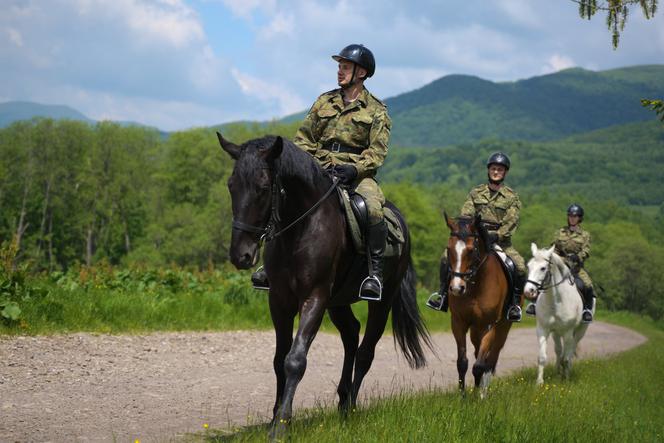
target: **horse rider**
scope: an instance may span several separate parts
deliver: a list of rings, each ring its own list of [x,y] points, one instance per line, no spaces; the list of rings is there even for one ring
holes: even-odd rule
[[[364,81],[375,73],[375,60],[371,50],[360,44],[350,44],[331,57],[338,63],[337,80],[338,88],[320,95],[307,114],[293,141],[298,146],[315,157],[322,167],[338,177],[341,183],[363,197],[368,211],[369,225],[367,231],[367,240],[369,248],[371,274],[361,285],[360,298],[380,299],[382,291],[384,254],[387,234],[387,226],[383,218],[384,196],[375,178],[378,169],[383,163],[387,153],[391,127],[391,122],[386,106],[364,87]],[[255,286],[268,286],[267,276],[261,267],[252,277]]]
[[[567,226],[558,230],[552,243],[555,248],[556,253],[561,256],[574,275],[576,284],[582,296],[583,302],[582,322],[589,323],[593,320],[592,308],[594,298],[596,297],[591,279],[589,275],[583,267],[585,260],[590,256],[591,238],[590,233],[581,227],[584,215],[584,209],[579,205],[575,203],[569,206],[567,210]],[[534,303],[530,303],[526,309],[526,313],[530,315],[535,315],[536,311]]]
[[[527,276],[527,270],[524,259],[512,245],[512,237],[518,226],[521,203],[517,193],[509,187],[503,184],[509,170],[511,162],[508,156],[500,151],[490,155],[486,164],[488,175],[488,183],[479,185],[472,189],[462,207],[460,215],[467,217],[474,217],[479,214],[486,233],[485,240],[489,248],[496,243],[514,263],[516,268],[513,297],[508,296],[509,309],[507,315],[508,321],[519,322],[521,317],[520,299]],[[448,306],[448,293],[449,273],[446,264],[447,256],[446,252],[441,260],[441,288],[438,294],[433,294],[427,302],[427,306],[437,310],[447,312]]]

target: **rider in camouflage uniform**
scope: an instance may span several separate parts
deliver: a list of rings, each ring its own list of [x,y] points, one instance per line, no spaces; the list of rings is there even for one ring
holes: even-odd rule
[[[473,217],[479,214],[487,232],[486,241],[490,244],[498,244],[514,263],[517,271],[516,280],[514,284],[514,297],[509,298],[511,305],[508,310],[507,319],[516,323],[521,320],[520,298],[527,275],[527,270],[524,260],[518,252],[512,245],[512,237],[518,225],[521,204],[517,193],[502,183],[510,167],[510,161],[507,155],[497,152],[488,157],[487,165],[489,182],[478,186],[471,190],[461,210],[460,216]],[[427,303],[428,306],[438,310],[447,311],[448,304],[447,295],[448,277],[447,266],[441,265],[441,288],[438,296],[434,295]],[[442,261],[446,260],[447,254],[444,254]]]
[[[562,257],[574,276],[578,288],[582,295],[584,308],[582,314],[582,321],[589,324],[593,319],[592,311],[593,301],[595,294],[592,282],[589,275],[583,267],[584,262],[590,256],[591,238],[590,233],[584,230],[580,225],[583,221],[584,211],[580,205],[576,204],[571,204],[567,211],[568,221],[568,225],[558,230],[552,244],[555,248],[555,253]],[[525,312],[531,315],[535,315],[535,303],[530,303]]]
[[[339,178],[341,183],[349,187],[365,199],[370,223],[367,232],[372,274],[363,282],[360,291],[360,297],[370,299],[380,299],[382,290],[382,275],[387,227],[383,217],[384,195],[374,178],[378,169],[382,165],[387,154],[391,125],[386,106],[363,86],[365,79],[373,75],[375,70],[375,59],[370,50],[362,45],[351,44],[332,57],[339,64],[337,80],[340,88],[325,93],[318,97],[305,118],[293,141],[302,149],[314,156],[323,167]]]

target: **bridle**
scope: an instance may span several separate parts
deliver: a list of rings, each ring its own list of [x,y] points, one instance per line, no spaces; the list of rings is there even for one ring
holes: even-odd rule
[[[273,178],[271,182],[271,203],[270,214],[266,222],[261,226],[252,225],[233,218],[232,228],[241,231],[260,235],[259,242],[259,248],[262,244],[264,240],[268,242],[278,237],[313,213],[333,192],[337,187],[340,180],[336,177],[332,177],[332,184],[322,197],[311,207],[292,222],[286,226],[277,230],[277,226],[281,221],[279,210],[282,195],[285,195],[285,191],[281,185],[281,181],[278,174],[274,174],[272,168],[266,167],[265,169],[269,170]]]
[[[475,283],[474,278],[488,257],[488,253],[482,258],[480,258],[480,252],[479,247],[478,234],[474,233],[458,232],[453,232],[449,235],[455,237],[465,242],[467,238],[473,238],[473,252],[472,261],[468,271],[464,272],[458,272],[453,270],[450,264],[451,263],[450,256],[450,251],[448,247],[447,253],[448,273],[454,277],[458,277],[465,281],[468,285],[474,285]]]
[[[534,285],[539,293],[544,291],[558,286],[566,280],[571,284],[574,284],[573,277],[569,269],[567,274],[562,276],[561,280],[557,282],[553,283],[552,278],[551,267],[553,264],[551,260],[547,259],[546,261],[548,264],[545,275],[541,282],[537,282],[528,278],[525,283],[530,283]]]

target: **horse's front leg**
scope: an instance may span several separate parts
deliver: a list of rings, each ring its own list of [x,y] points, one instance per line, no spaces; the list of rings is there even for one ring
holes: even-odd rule
[[[496,327],[491,327],[482,337],[476,359],[472,369],[472,372],[475,379],[475,387],[480,389],[480,398],[485,399],[488,393],[488,388],[493,370],[490,360],[490,355],[491,351],[495,345],[496,337]]]
[[[556,355],[556,368],[558,373],[562,375],[563,367],[563,348],[561,336],[556,332],[551,335],[553,335],[554,346],[554,350]]]
[[[575,350],[575,340],[573,334],[573,330],[569,329],[563,337],[563,361],[562,359],[563,375],[562,373],[564,379],[569,379],[571,374],[572,362],[573,357]]]
[[[342,413],[346,413],[351,406],[352,380],[353,368],[359,342],[359,334],[361,326],[358,320],[356,319],[350,306],[347,305],[328,309],[332,322],[336,326],[340,333],[344,348],[344,358],[342,372],[337,391],[339,398],[338,408]]]
[[[298,329],[290,350],[286,356],[284,363],[285,385],[281,402],[274,417],[272,430],[270,436],[273,440],[282,438],[286,431],[292,415],[292,405],[296,389],[305,372],[307,363],[307,355],[310,347],[320,326],[325,310],[325,301],[329,299],[329,290],[319,289],[312,290],[310,296],[305,300],[300,308],[300,321]]]
[[[452,329],[457,347],[457,360],[458,382],[459,389],[465,396],[465,379],[468,368],[467,349],[467,342],[466,338],[467,330],[465,323],[453,316],[452,321]]]
[[[297,303],[295,298],[279,298],[273,296],[275,289],[271,289],[270,304],[270,311],[273,324],[275,329],[276,341],[276,348],[273,361],[273,367],[277,381],[276,397],[273,409],[273,422],[275,421],[277,412],[282,402],[283,395],[286,381],[286,376],[284,368],[284,362],[287,354],[291,348],[293,340],[293,327],[295,315],[297,314]],[[285,306],[284,300],[292,300],[292,306]]]
[[[537,337],[539,346],[538,365],[536,384],[539,385],[543,384],[543,377],[544,369],[547,359],[547,344],[548,332],[538,326],[537,331]]]

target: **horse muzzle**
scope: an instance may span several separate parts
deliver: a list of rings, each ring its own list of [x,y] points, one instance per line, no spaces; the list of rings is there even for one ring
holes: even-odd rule
[[[230,257],[231,263],[238,269],[248,269],[253,267],[257,264],[259,256],[259,248],[257,243],[252,245],[245,245],[231,248]]]
[[[534,300],[536,299],[539,292],[539,290],[531,283],[526,283],[524,287],[523,293],[524,297],[528,300]]]
[[[455,277],[451,279],[449,287],[449,294],[453,296],[461,296],[465,295],[466,290],[467,286],[465,281],[459,277]]]

